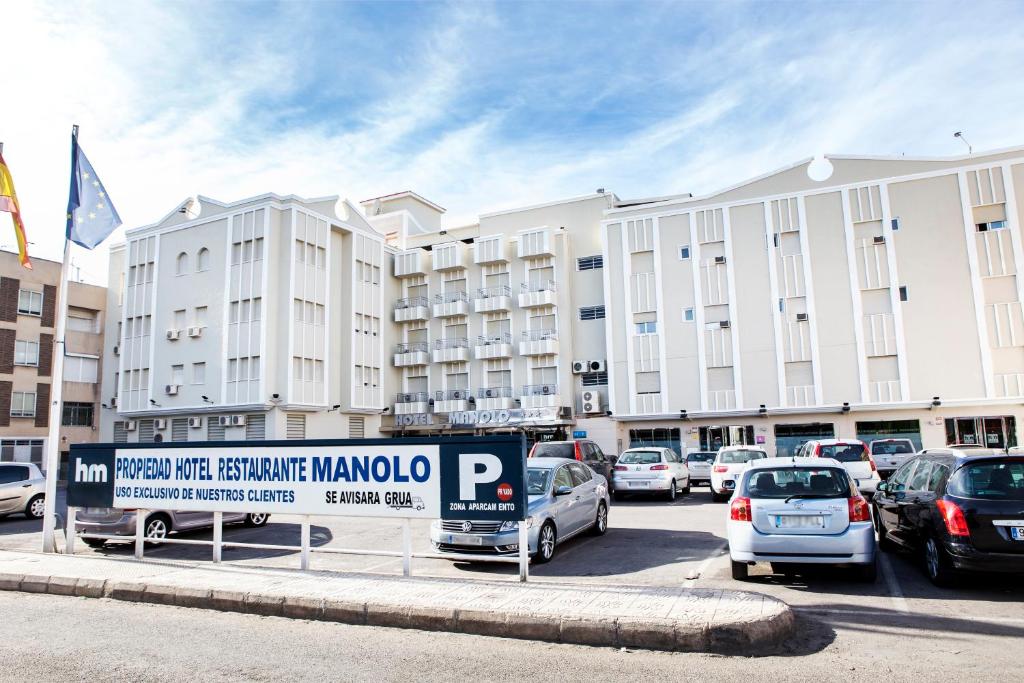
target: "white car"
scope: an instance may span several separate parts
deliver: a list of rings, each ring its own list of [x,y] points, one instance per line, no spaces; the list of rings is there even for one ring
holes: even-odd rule
[[[687,464],[672,449],[657,447],[639,447],[626,450],[618,458],[613,470],[613,487],[615,500],[621,500],[626,492],[657,493],[664,495],[668,500],[675,500],[677,492],[685,494],[690,493],[690,476]]]
[[[887,478],[907,460],[914,455],[917,451],[912,441],[906,438],[873,439],[869,444],[869,452],[876,464],[880,476]]]
[[[824,457],[809,458],[797,457],[755,460],[741,477],[731,503],[727,532],[733,579],[747,579],[749,567],[757,562],[780,564],[840,564],[854,567],[863,581],[876,581],[875,537],[870,506],[858,490],[843,463]]]
[[[876,465],[865,442],[854,439],[827,439],[806,442],[802,447],[799,455],[806,457],[830,458],[839,461],[854,479],[858,489],[869,497],[873,496],[881,479],[878,473]]]
[[[31,463],[11,462],[0,463],[0,517],[14,513],[22,513],[31,519],[41,519],[44,514],[44,501],[45,477],[37,465]]]
[[[729,499],[735,489],[736,482],[742,473],[747,470],[752,461],[768,458],[766,450],[749,446],[728,446],[720,449],[717,454],[711,469],[711,485],[712,500],[718,502]]]

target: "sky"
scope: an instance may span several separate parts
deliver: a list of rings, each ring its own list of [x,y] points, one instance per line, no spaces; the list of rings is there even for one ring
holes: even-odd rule
[[[106,284],[107,247],[123,239],[123,229],[154,223],[195,193],[228,202],[267,192],[313,197],[337,194],[355,201],[410,189],[447,208],[446,225],[471,223],[479,213],[608,190],[623,198],[709,192],[821,153],[951,157],[967,151],[956,130],[978,150],[1024,145],[1024,40],[1024,3],[722,2],[428,2],[137,2],[8,2],[0,23],[0,138],[17,187],[33,256],[60,260],[69,180],[71,125],[80,124],[80,140],[126,225],[91,253],[75,248],[73,259],[82,280]],[[11,249],[15,239],[8,215],[0,215],[0,248]]]

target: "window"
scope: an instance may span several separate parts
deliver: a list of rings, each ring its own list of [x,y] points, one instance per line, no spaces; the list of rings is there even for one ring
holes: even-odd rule
[[[187,252],[182,252],[177,256],[176,263],[176,275],[180,276],[186,274],[189,266],[189,260]]]
[[[595,386],[604,386],[608,384],[608,376],[607,372],[589,372],[587,373],[581,373],[582,387]]]
[[[67,426],[93,426],[94,407],[93,403],[66,402],[63,404],[62,417],[62,425]]]
[[[71,331],[76,331],[88,333],[94,333],[98,332],[96,312],[86,309],[73,308],[69,307],[67,323],[67,329]]]
[[[21,289],[23,290],[19,290],[18,309],[19,314],[42,316],[43,295],[42,292]]]
[[[13,417],[35,417],[36,411],[36,392],[13,392],[11,402],[10,415]]]
[[[14,363],[17,365],[38,366],[39,356],[39,342],[22,341],[18,340],[15,344],[15,350]]]
[[[928,482],[930,478],[932,466],[932,461],[920,460],[918,465],[909,483],[908,490],[913,491],[922,491],[927,490]]]
[[[605,305],[599,305],[597,306],[587,306],[579,308],[579,319],[582,321],[604,319],[605,317]]]
[[[679,250],[679,260],[686,260],[690,259],[690,246],[681,246]]]
[[[899,298],[901,302],[906,302],[909,298],[909,293],[908,286],[899,286]]]
[[[192,384],[201,385],[205,383],[205,362],[197,362],[192,364]]]
[[[0,465],[0,484],[6,484],[29,480],[29,467],[22,465]]]
[[[577,259],[577,270],[580,271],[598,269],[603,268],[603,256],[599,255],[595,256],[581,257]]]
[[[976,224],[977,232],[984,232],[992,230],[996,230],[1005,229],[1007,226],[1007,222],[1003,220],[989,222]]]
[[[649,446],[669,448],[677,453],[681,453],[682,442],[680,429],[676,428],[657,428],[655,429],[633,429],[629,430],[630,448]]]
[[[648,322],[636,323],[636,334],[640,335],[649,334],[655,334],[657,331],[657,325],[656,321],[650,321]]]
[[[683,311],[683,322],[693,322],[695,319],[695,310],[692,308],[684,308]]]
[[[210,250],[204,247],[199,250],[196,261],[196,272],[202,272],[210,269]]]
[[[180,365],[173,365],[171,369],[171,379],[170,383],[176,385],[182,385],[184,382],[184,366],[179,364]]]
[[[99,361],[97,357],[69,355],[65,356],[64,373],[64,381],[72,382],[95,383],[98,381],[98,365]]]
[[[196,306],[194,317],[195,326],[203,327],[207,327],[207,322],[208,306]]]
[[[186,318],[186,309],[180,309],[173,312],[173,329],[178,330],[183,330],[185,326]]]

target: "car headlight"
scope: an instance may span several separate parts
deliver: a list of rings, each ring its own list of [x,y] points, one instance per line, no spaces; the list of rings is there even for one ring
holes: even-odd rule
[[[519,522],[515,521],[507,521],[503,522],[499,530],[501,532],[518,530],[519,526]],[[526,518],[526,527],[531,529],[534,524],[534,519],[531,515]]]

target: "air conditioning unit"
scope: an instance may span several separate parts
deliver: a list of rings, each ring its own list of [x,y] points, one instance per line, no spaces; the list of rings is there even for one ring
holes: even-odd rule
[[[451,400],[466,400],[467,396],[467,391],[463,390],[453,390],[450,395],[451,395]]]
[[[203,417],[191,417],[187,419],[189,428],[201,428],[203,425]]]
[[[218,416],[218,422],[219,426],[226,427],[231,426],[232,422],[232,416]]]
[[[136,431],[137,427],[137,423],[135,420],[125,421],[125,430],[128,432],[132,432]]]
[[[166,333],[166,338],[171,341],[178,340],[180,336],[180,330],[174,329],[168,329]]]
[[[402,401],[400,402],[409,403],[413,402],[413,395],[410,393],[405,393],[401,394],[401,396]]]
[[[724,256],[717,256],[713,258],[716,265],[719,264],[725,264],[726,262],[726,257]]]
[[[809,314],[807,313],[797,313],[796,316],[796,321],[799,322],[805,322],[809,320]]]
[[[486,388],[483,392],[483,398],[495,398],[499,397],[499,390],[495,388]]]
[[[589,361],[577,360],[572,362],[572,374],[581,374],[588,371]]]
[[[885,239],[884,235],[878,235],[873,237],[873,243],[876,244],[883,244],[885,243]]]
[[[177,395],[180,387],[180,385],[174,384],[165,385],[165,393],[168,395]]]
[[[542,395],[548,395],[552,393],[553,393],[553,387],[549,385],[543,385],[541,391]]]
[[[189,337],[194,337],[192,338],[200,337],[202,334],[203,328],[200,326],[195,326],[193,327],[189,327],[187,331]]]
[[[588,370],[591,372],[605,372],[607,368],[607,364],[605,360],[592,360],[588,362]]]
[[[602,412],[602,397],[600,392],[592,390],[587,390],[582,392],[581,397],[582,401],[582,413],[597,413]]]
[[[114,345],[112,351],[114,356],[118,356],[120,355],[119,350],[119,345]]]
[[[154,430],[163,430],[167,428],[167,419],[159,418],[154,420]]]
[[[719,326],[722,329],[726,329],[730,328],[730,321],[728,320],[727,320],[720,321]]]
[[[246,415],[235,415],[230,417],[231,421],[231,426],[238,427],[244,427],[246,424]]]

